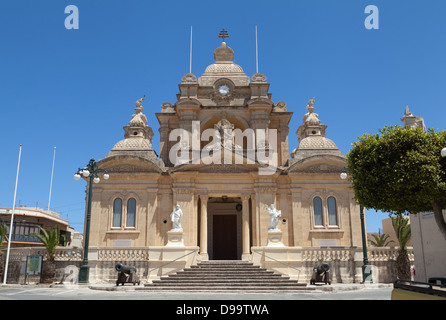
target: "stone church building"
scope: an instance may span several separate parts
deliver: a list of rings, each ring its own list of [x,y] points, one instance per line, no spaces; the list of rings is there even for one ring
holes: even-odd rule
[[[241,67],[233,62],[235,52],[223,41],[214,52],[215,62],[209,65],[199,78],[189,72],[182,77],[176,102],[163,102],[160,112],[155,114],[159,122],[160,151],[152,150],[152,139],[156,137],[143,112],[143,99],[137,100],[135,112],[124,129],[124,136],[98,164],[109,172],[110,178],[93,186],[91,224],[89,245],[92,258],[102,248],[147,248],[150,266],[156,266],[195,249],[195,261],[185,260],[185,265],[204,260],[249,260],[281,269],[274,261],[297,266],[304,264],[309,255],[320,255],[313,250],[324,248],[340,248],[335,254],[342,260],[346,254],[344,250],[361,247],[360,210],[354,199],[354,194],[349,181],[339,178],[346,165],[346,160],[334,142],[326,137],[326,127],[314,111],[317,106],[314,99],[293,110],[302,110],[303,120],[294,119],[285,102],[273,102],[266,76],[260,72],[248,77]],[[171,215],[178,204],[182,214],[179,218],[181,229],[173,229]],[[349,271],[346,265],[347,282],[355,282],[361,277],[360,272]],[[296,133],[289,133],[290,121],[302,122]],[[294,150],[289,149],[289,139],[298,140],[298,147]],[[271,205],[276,209],[276,223],[272,228]],[[287,266],[284,273],[293,274]]]

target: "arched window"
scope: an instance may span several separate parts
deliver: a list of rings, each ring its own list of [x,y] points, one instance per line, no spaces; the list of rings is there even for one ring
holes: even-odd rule
[[[322,202],[321,198],[317,197],[316,196],[313,200],[314,213],[314,217],[315,225],[323,225],[322,208]]]
[[[113,211],[113,218],[112,227],[121,227],[122,208],[122,200],[119,198],[118,198],[114,200]]]
[[[329,225],[336,225],[338,224],[337,217],[337,210],[336,199],[333,197],[329,197],[327,201],[328,205],[328,209]]]
[[[128,200],[127,205],[127,219],[126,226],[129,227],[135,227],[136,206],[136,200],[133,198],[132,198]]]

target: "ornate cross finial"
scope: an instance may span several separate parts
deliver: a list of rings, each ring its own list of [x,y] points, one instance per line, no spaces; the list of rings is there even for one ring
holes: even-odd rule
[[[220,31],[219,36],[219,37],[223,39],[223,43],[225,39],[225,38],[229,38],[228,33],[224,28]]]

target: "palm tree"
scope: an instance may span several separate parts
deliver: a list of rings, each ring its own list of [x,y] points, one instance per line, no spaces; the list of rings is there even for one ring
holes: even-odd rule
[[[397,277],[400,279],[411,280],[410,267],[410,262],[407,251],[406,246],[411,237],[411,228],[409,223],[409,219],[406,218],[401,215],[399,215],[392,219],[392,224],[396,234],[399,244],[398,256],[396,261],[397,269]]]
[[[3,224],[0,224],[0,279],[3,280],[4,266],[4,260],[3,253],[1,250],[3,246],[3,241],[5,241],[7,233],[7,227],[5,223],[1,223]]]
[[[0,226],[0,250],[3,246],[3,241],[5,241],[7,233],[7,227],[5,223],[2,223]],[[0,253],[1,255],[1,250]]]
[[[44,245],[47,251],[48,257],[47,255],[47,260],[42,263],[42,274],[41,281],[44,283],[52,283],[55,276],[56,270],[55,260],[54,256],[55,250],[59,242],[59,231],[56,226],[53,230],[47,231],[39,226],[41,233],[38,234],[34,233],[30,235],[37,237]]]
[[[378,235],[374,234],[371,234],[371,235],[374,239],[369,240],[369,241],[373,246],[378,247],[386,247],[390,244],[394,242],[393,240],[388,240],[388,239],[390,235],[388,234],[381,234],[379,231]]]

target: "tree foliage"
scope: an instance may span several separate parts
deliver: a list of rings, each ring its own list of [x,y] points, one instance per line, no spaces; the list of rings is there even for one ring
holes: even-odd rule
[[[391,126],[380,129],[379,134],[367,134],[360,136],[347,156],[348,168],[355,193],[356,200],[365,207],[393,214],[406,214],[411,213],[415,214],[428,211],[434,211],[436,222],[446,240],[446,224],[441,210],[446,208],[446,159],[441,158],[441,151],[446,145],[446,131],[437,132],[431,128],[426,132],[421,129],[404,128],[399,126]]]
[[[398,252],[398,256],[396,260],[397,268],[397,272],[398,278],[402,279],[411,280],[410,267],[410,260],[406,248],[407,243],[411,237],[411,227],[409,223],[409,219],[405,218],[401,215],[397,215],[396,217],[392,218],[392,225],[394,229],[400,246]]]
[[[409,223],[409,219],[403,217],[403,216],[399,215],[393,218],[392,219],[392,225],[394,230],[400,246],[400,250],[406,250],[406,246],[411,237],[411,228]]]
[[[369,240],[369,241],[373,246],[378,247],[386,247],[390,245],[390,244],[394,242],[393,240],[389,240],[390,235],[388,234],[372,234],[370,235],[374,238]]]
[[[48,260],[50,261],[54,261],[54,256],[55,250],[59,242],[59,231],[57,227],[56,227],[52,230],[47,231],[39,226],[40,229],[42,233],[38,234],[34,233],[30,235],[37,237],[44,245],[47,251],[48,255]]]
[[[3,246],[3,242],[5,241],[7,233],[7,227],[5,223],[1,223],[3,224],[0,224],[0,250]],[[1,255],[1,250],[0,253]]]

